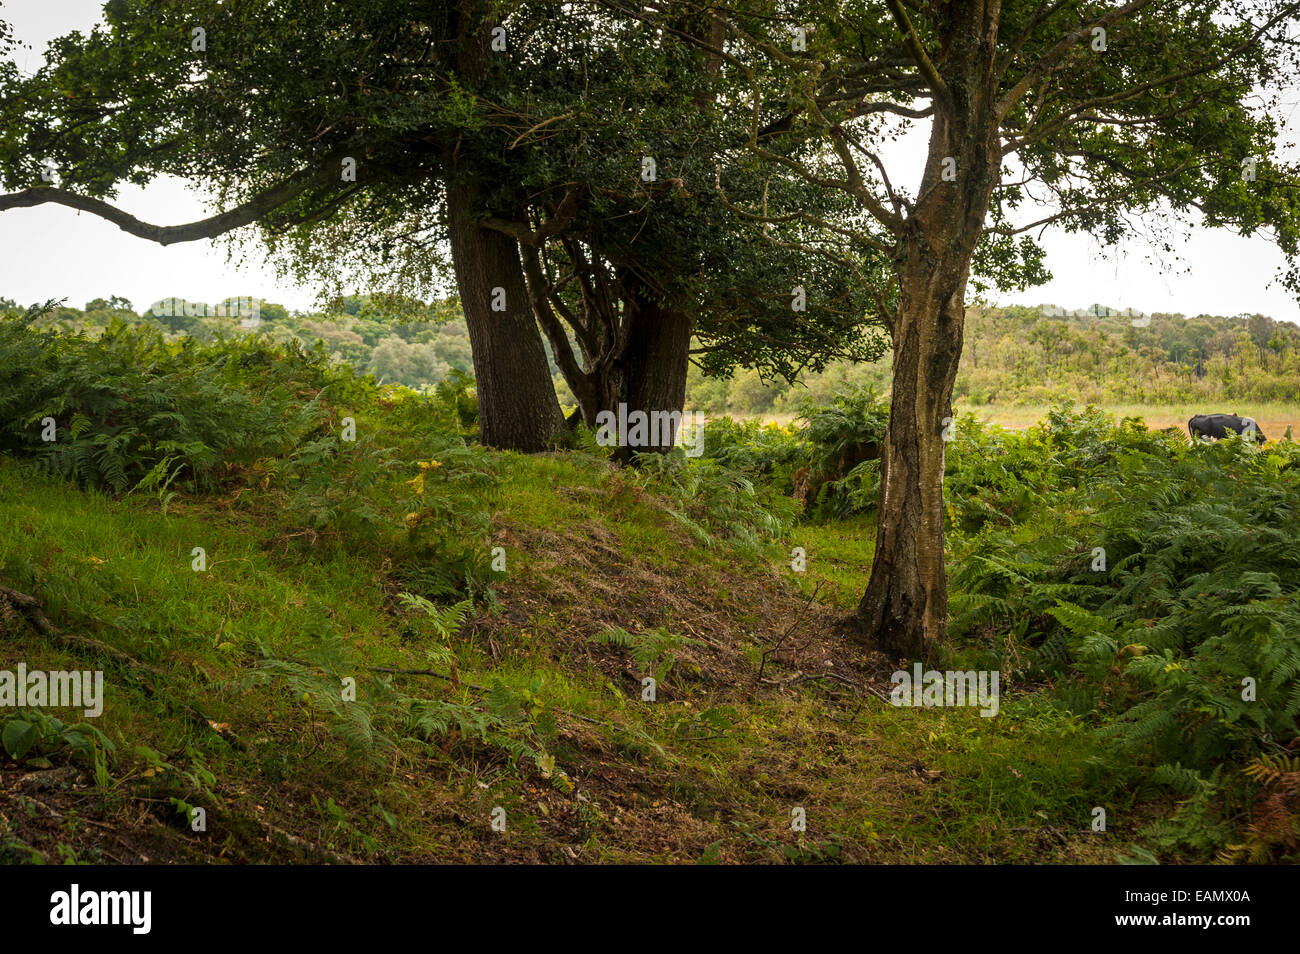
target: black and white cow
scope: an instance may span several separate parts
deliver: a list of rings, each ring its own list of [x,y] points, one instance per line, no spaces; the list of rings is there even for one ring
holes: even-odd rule
[[[1196,415],[1188,421],[1188,431],[1193,440],[1200,438],[1222,439],[1231,431],[1262,444],[1268,439],[1251,418],[1243,418],[1235,414]]]

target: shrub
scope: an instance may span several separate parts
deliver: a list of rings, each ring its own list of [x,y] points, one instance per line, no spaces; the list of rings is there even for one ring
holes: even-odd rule
[[[796,480],[795,492],[805,503],[805,512],[811,515],[841,517],[873,510],[877,501],[880,477],[879,462],[889,417],[888,403],[869,386],[837,394],[828,405],[803,405],[802,415],[807,424],[805,431],[804,472]]]
[[[225,465],[283,453],[322,427],[327,415],[320,394],[332,378],[326,357],[291,346],[273,346],[256,337],[207,345],[191,338],[169,343],[157,329],[113,320],[99,337],[34,329],[34,313],[0,321],[0,364],[7,372],[0,384],[0,448],[39,460],[44,467],[87,486],[122,494],[152,473],[154,485],[179,481],[198,491],[212,488]],[[52,418],[55,440],[44,440],[43,435]]]
[[[999,633],[1002,654],[1031,649],[1021,668],[1061,680],[1060,693],[1074,708],[1094,710],[1105,733],[1138,756],[1205,771],[1225,760],[1244,761],[1296,737],[1300,702],[1300,452],[1289,444],[1262,452],[1235,438],[1196,447],[1173,435],[1145,430],[1134,421],[1110,422],[1096,412],[1061,410],[1026,435],[1000,435],[993,462],[970,433],[953,459],[949,514],[955,513],[954,634],[969,637]],[[982,514],[972,499],[995,512]]]

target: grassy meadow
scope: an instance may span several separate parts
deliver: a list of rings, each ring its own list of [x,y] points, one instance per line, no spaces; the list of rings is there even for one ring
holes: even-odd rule
[[[202,344],[117,325],[98,337],[49,334],[14,320],[0,324],[0,355],[25,355],[0,407],[36,409],[5,419],[0,471],[0,669],[103,670],[103,715],[12,707],[0,712],[0,858],[47,862],[267,861],[1082,862],[1281,859],[1294,850],[1289,810],[1273,806],[1295,768],[1283,744],[1296,715],[1299,455],[1287,441],[1256,449],[1234,439],[1205,447],[1094,411],[1060,406],[1020,432],[961,417],[949,453],[948,526],[953,638],[939,665],[1001,675],[998,712],[894,705],[894,661],[853,637],[850,619],[872,564],[878,460],[843,468],[845,449],[880,440],[888,408],[870,392],[838,398],[793,427],[719,419],[707,425],[703,456],[657,455],[620,467],[580,428],[568,447],[535,456],[493,451],[476,444],[474,394],[463,377],[427,393],[377,384],[322,356],[254,338]],[[1259,680],[1258,703],[1237,700],[1242,676]],[[45,416],[67,423],[54,442],[40,439]]]

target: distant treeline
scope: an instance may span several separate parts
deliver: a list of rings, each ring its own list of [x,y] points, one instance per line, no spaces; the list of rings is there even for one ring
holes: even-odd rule
[[[1120,313],[1101,305],[1067,313],[1054,306],[971,307],[966,323],[961,368],[955,383],[955,402],[966,405],[1017,404],[1044,405],[1066,399],[1095,404],[1171,404],[1210,398],[1272,402],[1300,402],[1300,326],[1257,315],[1223,316]],[[819,373],[806,375],[796,386],[762,380],[753,372],[739,372],[727,381],[707,380],[693,369],[687,392],[696,409],[711,413],[795,413],[806,398],[824,404],[838,391],[869,385],[884,393],[890,384],[890,358],[871,364],[835,363]]]
[[[955,384],[955,400],[962,404],[1049,404],[1063,399],[1102,404],[1180,403],[1205,398],[1268,402],[1300,402],[1300,326],[1257,315],[1224,316],[1124,313],[1099,305],[1075,311],[1049,306],[973,307],[968,314],[961,371]],[[68,329],[93,331],[114,319],[154,323],[168,333],[204,338],[257,332],[278,341],[294,339],[316,346],[385,382],[421,388],[437,383],[454,367],[472,371],[471,343],[456,299],[423,303],[386,296],[349,296],[318,312],[304,313],[254,299],[233,298],[210,304],[170,298],[134,311],[130,301],[117,297],[95,299],[80,309],[62,305],[41,321]],[[887,392],[890,378],[890,357],[871,364],[835,363],[792,384],[779,380],[763,380],[756,371],[738,371],[729,378],[708,378],[692,365],[687,390],[687,409],[738,415],[797,413],[804,400],[826,403],[839,391],[868,385]],[[552,363],[553,378],[562,403],[573,403],[569,389]],[[0,312],[19,310],[17,303],[0,297]]]
[[[234,297],[213,303],[166,297],[135,311],[131,302],[119,297],[99,298],[87,303],[83,309],[59,306],[40,323],[91,332],[115,319],[154,324],[170,335],[187,335],[206,340],[256,332],[277,341],[298,340],[312,348],[320,341],[325,351],[359,369],[373,373],[381,383],[396,383],[419,389],[443,380],[452,368],[473,369],[467,329],[455,300],[424,303],[379,296],[350,296],[332,303],[328,311],[303,313],[255,298]],[[0,312],[16,310],[18,306],[11,300],[0,298]]]

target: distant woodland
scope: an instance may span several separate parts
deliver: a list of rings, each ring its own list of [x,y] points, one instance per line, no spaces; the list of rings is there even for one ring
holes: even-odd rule
[[[963,405],[1043,405],[1065,400],[1101,404],[1168,404],[1199,400],[1286,402],[1300,400],[1300,326],[1258,314],[1233,316],[1123,313],[1102,304],[1070,309],[1048,306],[971,307],[968,311],[963,358],[953,397]],[[152,302],[139,307],[119,297],[97,298],[80,309],[63,304],[42,322],[92,334],[115,319],[155,324],[171,336],[190,335],[204,340],[257,333],[280,343],[296,339],[309,348],[319,348],[379,381],[421,389],[437,384],[454,369],[472,372],[470,344],[459,302],[453,298],[427,304],[384,297],[352,296],[334,302],[329,309],[307,313],[289,310],[279,304],[259,302],[256,322],[242,321],[236,299],[229,305],[165,298],[164,315],[154,315]],[[796,414],[804,402],[823,404],[839,393],[867,386],[886,393],[892,366],[888,355],[875,363],[832,362],[822,370],[805,372],[793,382],[763,377],[755,370],[737,369],[728,377],[711,377],[692,364],[688,375],[687,408],[712,414],[749,415]],[[552,359],[552,376],[562,405],[573,406],[574,398]],[[17,311],[18,303],[0,297],[0,311]]]

